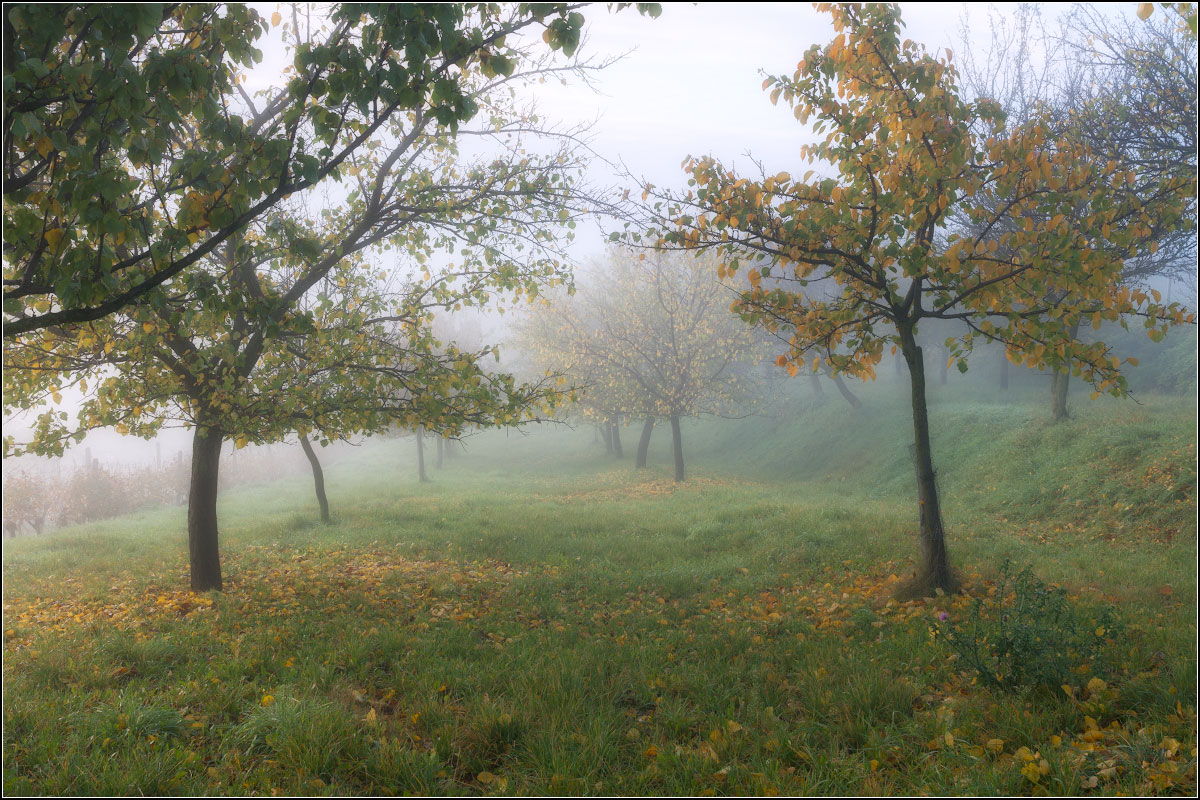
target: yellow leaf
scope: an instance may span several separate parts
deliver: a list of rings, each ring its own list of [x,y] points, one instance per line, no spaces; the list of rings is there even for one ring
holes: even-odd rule
[[[376,722],[377,717],[375,709],[371,708],[365,716],[365,721],[372,723]]]
[[[271,21],[272,26],[278,26],[280,23],[282,18],[280,13],[277,11],[272,14]]]
[[[35,147],[38,152],[43,158],[48,156],[54,149],[52,142],[48,137],[40,137],[35,144]]]
[[[57,249],[59,243],[64,233],[64,230],[60,228],[54,228],[44,232],[44,237],[52,249]]]
[[[495,775],[487,771],[482,771],[477,776],[477,780],[480,784],[487,785],[493,783],[496,779]]]
[[[142,324],[143,332],[150,333],[155,330],[155,325],[151,322],[147,321]]]
[[[1140,19],[1147,20],[1152,15],[1154,8],[1153,3],[1139,3],[1138,5],[1137,14]]]
[[[987,741],[986,748],[991,751],[998,754],[1002,752],[1004,747],[1004,740],[997,738],[992,738]]]

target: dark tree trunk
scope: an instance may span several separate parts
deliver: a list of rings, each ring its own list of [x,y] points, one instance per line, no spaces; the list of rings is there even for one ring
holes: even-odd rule
[[[623,458],[623,451],[620,436],[619,421],[615,419],[610,423],[612,434],[612,446],[615,457],[619,459]]]
[[[675,472],[675,482],[683,482],[685,479],[685,471],[679,417],[678,415],[671,415],[670,420],[671,424]]]
[[[223,435],[202,425],[197,427],[194,435],[189,495],[188,524],[191,589],[198,592],[223,589],[218,542],[217,503],[220,455]]]
[[[956,590],[956,582],[950,568],[932,458],[926,396],[925,374],[922,350],[917,345],[912,331],[901,328],[900,333],[902,351],[910,373],[914,434],[913,450],[917,480],[920,515],[920,534],[922,562],[912,589],[924,593],[931,593],[938,588],[950,593]]]
[[[606,455],[611,455],[613,451],[612,434],[611,427],[608,421],[601,423],[598,427],[603,438],[606,450]]]
[[[326,494],[322,467],[316,454],[309,441],[305,435],[300,435],[299,439],[302,448],[312,468],[317,499],[320,507],[321,521],[328,524],[330,520],[329,507]]]
[[[645,421],[638,445],[635,467],[642,468],[647,466],[647,454],[652,432],[655,423],[654,416],[648,416]]]
[[[1052,421],[1057,422],[1063,421],[1069,418],[1067,403],[1069,373],[1056,371],[1051,374],[1051,380],[1050,387],[1051,391]]]
[[[418,458],[418,464],[419,482],[424,483],[429,481],[425,468],[423,440],[423,426],[417,426],[416,431],[416,438]]]
[[[833,380],[841,395],[852,408],[857,409],[861,408],[862,404],[860,400],[849,390],[841,376],[835,373],[834,374],[830,368],[829,373]]]
[[[1009,387],[1009,361],[1006,350],[1001,349],[1001,359],[999,376],[1000,390],[1007,391]]]
[[[439,436],[436,440],[436,458],[435,467],[440,470],[443,466],[443,460],[445,447],[444,446],[444,437]]]
[[[1071,371],[1070,363],[1066,363],[1060,370],[1054,371],[1051,375],[1051,387],[1052,421],[1059,422],[1068,419],[1069,415],[1067,400]],[[1078,332],[1079,323],[1075,322],[1069,329],[1069,335],[1071,339],[1075,338]]]

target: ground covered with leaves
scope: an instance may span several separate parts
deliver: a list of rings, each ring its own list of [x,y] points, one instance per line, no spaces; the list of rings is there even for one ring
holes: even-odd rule
[[[905,497],[846,491],[817,482],[771,481],[695,463],[696,480],[675,487],[664,456],[645,474],[612,464],[581,430],[475,443],[423,487],[407,476],[410,441],[383,442],[366,449],[358,461],[330,470],[335,525],[312,524],[303,481],[247,490],[222,503],[226,592],[201,596],[188,591],[181,511],[153,512],[5,547],[4,791],[15,794],[1144,794],[1193,794],[1196,768],[1195,504],[1164,523],[1182,531],[1171,536],[1101,536],[1095,526],[1025,518],[1013,526],[1002,504],[948,504],[949,541],[968,590],[960,596],[901,601],[895,592],[915,564],[916,528]],[[1139,503],[1130,486],[1146,475],[1146,492],[1164,490],[1161,451],[1137,460],[1111,485],[1123,503]],[[1112,435],[1086,420],[1073,422],[1076,439]],[[541,451],[542,465],[519,472],[509,459]],[[1010,481],[1000,488],[1013,497],[1034,489]],[[1162,448],[1187,447],[1183,429]],[[1035,656],[1043,671],[1022,669]]]

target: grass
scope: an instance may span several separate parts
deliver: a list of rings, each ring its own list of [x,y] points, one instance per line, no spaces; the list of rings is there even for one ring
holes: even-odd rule
[[[837,403],[798,409],[794,418],[693,423],[684,429],[690,481],[671,483],[668,437],[658,431],[648,471],[606,459],[587,428],[477,437],[425,486],[416,483],[410,441],[375,442],[327,473],[335,523],[319,526],[309,483],[297,480],[231,492],[220,502],[226,592],[202,597],[188,593],[183,511],[168,508],[4,545],[4,787],[10,794],[1035,794],[1194,793],[1196,760],[1195,415],[1186,403],[1090,404],[1063,426],[1044,424],[1037,405],[989,403],[948,392],[933,409],[952,558],[967,580],[967,596],[900,603],[891,594],[915,566],[916,540],[904,408],[889,402],[880,388],[857,415]],[[1065,588],[1081,621],[1112,607],[1122,626],[1098,658],[1060,687],[1007,690],[987,686],[931,631],[970,622],[973,600],[995,603],[988,591],[1007,557]]]

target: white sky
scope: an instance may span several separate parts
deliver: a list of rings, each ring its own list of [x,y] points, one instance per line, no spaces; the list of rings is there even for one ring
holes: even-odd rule
[[[668,3],[658,19],[640,16],[632,7],[614,15],[601,3],[584,11],[587,21],[579,56],[612,56],[631,51],[623,60],[594,76],[598,94],[578,85],[548,84],[537,89],[537,100],[542,116],[567,124],[595,119],[593,148],[607,160],[623,160],[632,172],[660,186],[683,187],[687,178],[680,165],[686,156],[709,154],[749,172],[748,151],[771,172],[795,169],[806,132],[785,104],[772,106],[762,88],[763,74],[790,74],[803,53],[814,44],[828,42],[833,32],[827,17],[805,3]],[[986,7],[981,4],[902,3],[906,37],[933,49],[961,49],[959,30],[968,4],[978,41],[987,42]],[[67,455],[68,463],[82,458],[83,447],[92,447],[93,455],[111,463],[153,462],[155,444],[103,431],[94,433]],[[280,43],[260,45],[266,57],[247,81],[251,90],[277,80],[287,60]],[[572,252],[578,263],[600,253],[603,239],[599,231],[580,225]],[[190,448],[190,434],[178,430],[164,435],[163,456]],[[597,164],[589,178],[597,185],[615,185],[618,179],[602,164]],[[1052,21],[1067,4],[1043,4],[1043,16]],[[268,19],[279,6],[273,3],[258,3],[258,12]],[[996,5],[1000,16],[1010,15],[1017,4]],[[268,34],[278,42],[280,28]]]

